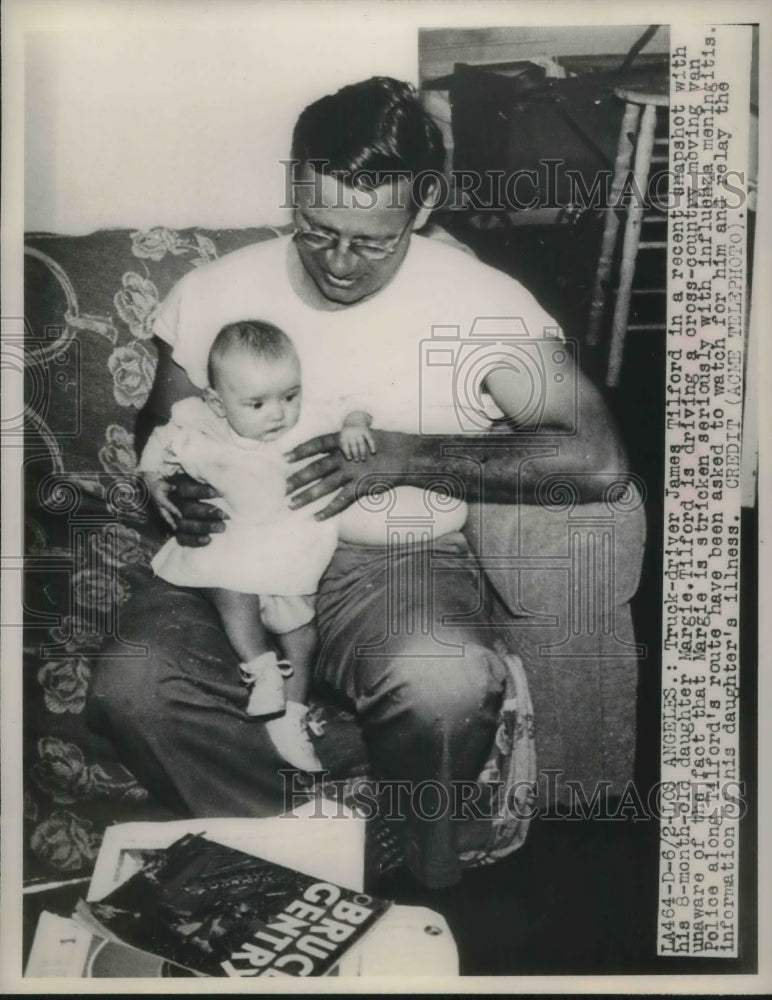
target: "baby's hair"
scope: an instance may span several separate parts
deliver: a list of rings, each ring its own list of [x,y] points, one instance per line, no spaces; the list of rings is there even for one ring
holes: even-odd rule
[[[214,388],[218,366],[226,355],[234,348],[251,353],[254,357],[273,362],[297,355],[291,340],[282,330],[270,323],[258,320],[247,320],[227,324],[218,333],[209,352],[207,370],[209,385]]]

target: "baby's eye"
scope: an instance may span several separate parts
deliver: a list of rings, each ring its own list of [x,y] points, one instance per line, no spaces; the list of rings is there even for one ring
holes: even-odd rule
[[[298,391],[289,392],[285,397],[286,402],[292,402],[298,398],[299,393]]]
[[[262,401],[254,401],[251,405],[253,409],[257,410],[261,409],[264,405]]]

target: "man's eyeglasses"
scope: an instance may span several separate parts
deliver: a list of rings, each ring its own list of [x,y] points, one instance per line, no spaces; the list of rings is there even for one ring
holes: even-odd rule
[[[357,238],[348,239],[340,234],[327,230],[320,230],[310,227],[306,224],[298,225],[303,218],[296,216],[294,238],[301,240],[309,249],[315,252],[333,249],[343,242],[347,245],[351,252],[368,261],[378,261],[383,260],[395,253],[402,238],[413,220],[411,217],[398,234],[387,241],[366,240]]]

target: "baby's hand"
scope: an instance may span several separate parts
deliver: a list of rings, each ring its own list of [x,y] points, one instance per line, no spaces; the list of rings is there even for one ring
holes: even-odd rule
[[[370,453],[375,454],[376,448],[374,438],[366,424],[348,424],[343,427],[340,436],[340,449],[348,460],[365,461],[369,448]]]
[[[145,479],[148,489],[162,517],[174,531],[177,527],[177,520],[182,517],[181,512],[170,499],[170,495],[173,489],[173,484],[161,477],[146,475]]]

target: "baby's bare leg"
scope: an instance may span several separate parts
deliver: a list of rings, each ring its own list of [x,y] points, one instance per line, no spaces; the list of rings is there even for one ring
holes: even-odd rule
[[[315,625],[312,621],[288,633],[277,636],[283,657],[291,662],[293,669],[292,675],[286,679],[286,693],[289,700],[307,704],[310,687],[314,655],[316,651],[317,637]]]
[[[284,680],[276,661],[276,655],[270,645],[260,612],[260,601],[259,596],[212,588],[208,593],[219,613],[226,633],[234,650],[242,660],[239,669],[242,680],[250,690],[246,711],[247,715],[259,717],[273,715],[284,711],[286,703]]]
[[[234,650],[245,663],[268,651],[270,647],[260,613],[259,595],[246,594],[218,588],[208,588],[207,593],[220,615],[225,631]]]

